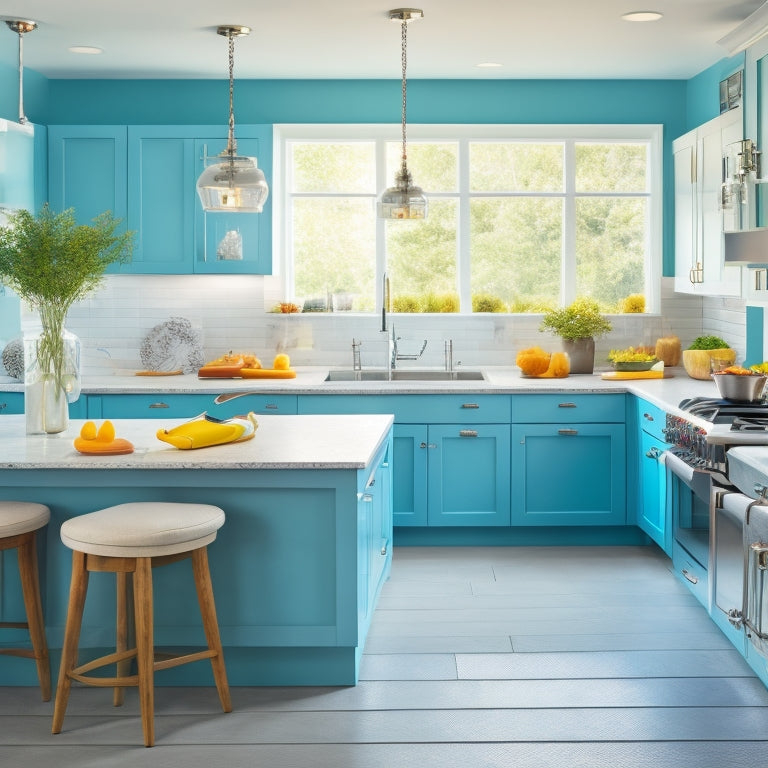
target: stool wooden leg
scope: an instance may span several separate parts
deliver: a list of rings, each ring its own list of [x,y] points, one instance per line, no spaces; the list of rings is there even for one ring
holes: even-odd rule
[[[137,558],[134,576],[134,602],[139,696],[145,747],[154,746],[154,652],[153,629],[153,604],[151,558]]]
[[[51,697],[51,678],[48,648],[45,635],[44,622],[40,592],[36,538],[34,531],[18,549],[18,563],[30,637],[34,653],[43,700],[48,701]]]
[[[128,650],[129,630],[129,611],[128,574],[124,572],[116,572],[116,652],[120,653]],[[127,659],[116,663],[116,676],[121,677],[126,677],[130,674],[131,660]],[[123,704],[125,696],[125,686],[116,686],[113,690],[113,706],[119,706]]]
[[[54,709],[52,733],[56,734],[61,732],[71,686],[71,679],[69,674],[77,665],[79,639],[89,575],[86,566],[86,556],[84,552],[73,551],[72,571],[70,593],[65,631]]]
[[[202,547],[193,551],[192,556],[193,571],[201,613],[203,625],[209,649],[217,652],[210,658],[215,682],[224,712],[231,712],[232,708],[230,692],[226,672],[222,646],[216,613],[212,586],[207,555],[207,547]]]

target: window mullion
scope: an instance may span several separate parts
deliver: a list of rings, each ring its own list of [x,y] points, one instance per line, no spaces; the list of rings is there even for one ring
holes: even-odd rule
[[[576,212],[575,189],[575,143],[574,139],[567,139],[564,148],[565,155],[564,159],[565,193],[563,217],[562,248],[561,292],[561,300],[563,304],[568,304],[576,298]]]
[[[470,180],[469,139],[464,138],[459,141],[458,148],[458,166],[459,210],[457,224],[456,242],[457,250],[457,275],[460,306],[460,312],[472,313],[471,274],[471,243]]]

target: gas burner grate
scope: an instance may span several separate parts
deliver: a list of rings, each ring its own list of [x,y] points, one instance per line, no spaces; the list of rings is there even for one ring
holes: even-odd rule
[[[758,422],[761,418],[768,421],[768,405],[763,401],[752,403],[742,403],[716,398],[697,397],[682,400],[678,407],[685,412],[713,423],[730,424],[736,419]]]

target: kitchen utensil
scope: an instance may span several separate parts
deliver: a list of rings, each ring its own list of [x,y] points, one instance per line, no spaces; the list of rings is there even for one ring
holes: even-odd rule
[[[745,375],[720,372],[711,374],[719,393],[724,399],[742,402],[756,402],[762,399],[768,375],[759,374]]]

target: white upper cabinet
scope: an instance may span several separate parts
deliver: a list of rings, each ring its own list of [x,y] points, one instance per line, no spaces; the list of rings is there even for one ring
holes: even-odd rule
[[[726,265],[724,258],[724,231],[738,228],[732,208],[724,208],[722,204],[723,162],[724,147],[743,138],[742,113],[740,107],[725,113],[673,141],[675,201],[675,291],[703,295],[736,296],[741,295],[741,267],[737,265]]]

